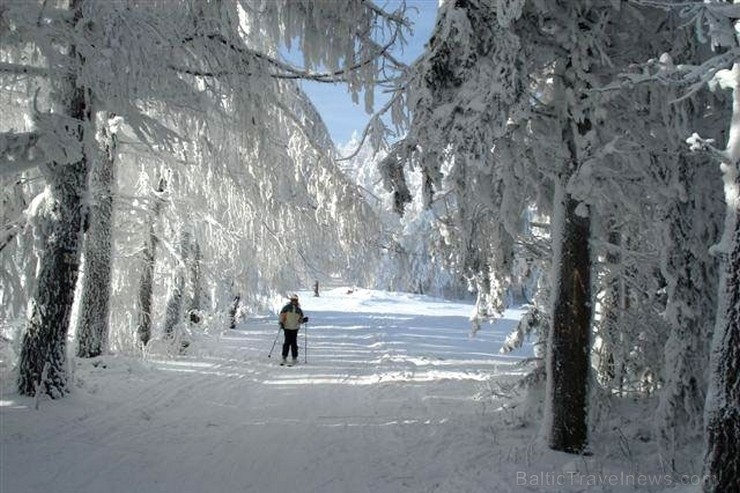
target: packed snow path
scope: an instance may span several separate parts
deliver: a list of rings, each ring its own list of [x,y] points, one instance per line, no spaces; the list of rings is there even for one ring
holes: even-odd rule
[[[281,492],[315,493],[508,491],[513,478],[497,478],[489,462],[495,451],[495,433],[481,433],[495,406],[490,397],[475,398],[486,393],[488,378],[522,373],[516,364],[522,356],[499,356],[498,349],[521,313],[514,311],[473,338],[468,337],[471,306],[416,296],[338,289],[316,298],[303,294],[302,305],[311,322],[300,336],[300,365],[293,367],[279,367],[281,339],[269,360],[267,356],[277,332],[276,318],[250,319],[223,335],[197,338],[188,355],[164,359],[153,354],[145,361],[110,357],[75,363],[75,392],[59,401],[42,401],[35,411],[34,401],[9,392],[7,382],[3,382],[0,487],[1,493],[168,492],[192,493]],[[304,364],[304,334],[308,333],[308,364]]]

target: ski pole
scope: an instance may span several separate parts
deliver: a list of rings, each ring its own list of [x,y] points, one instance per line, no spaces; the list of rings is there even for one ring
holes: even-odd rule
[[[307,317],[306,319],[303,323],[304,327],[304,364],[307,363],[307,330],[308,322]]]
[[[271,358],[272,353],[274,349],[280,334],[281,327],[279,325],[278,330],[270,351],[268,354],[268,358]]]

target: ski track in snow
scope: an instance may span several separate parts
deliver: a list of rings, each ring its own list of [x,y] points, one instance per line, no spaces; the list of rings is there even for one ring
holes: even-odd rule
[[[267,354],[277,333],[276,318],[250,319],[220,336],[198,336],[188,355],[172,358],[151,356],[146,361],[111,356],[92,361],[76,361],[73,394],[57,401],[42,400],[38,410],[33,410],[33,400],[6,393],[13,387],[6,381],[1,402],[0,493],[168,492],[192,493],[283,492],[317,493],[511,491],[512,477],[499,478],[496,470],[495,431],[490,430],[491,406],[476,398],[491,377],[510,379],[526,371],[516,364],[532,352],[529,346],[516,356],[500,356],[497,350],[522,313],[515,310],[469,339],[470,305],[410,295],[336,289],[316,299],[302,292],[302,305],[308,317],[308,364],[303,363],[306,330],[299,333],[300,364],[294,367],[279,367],[281,339],[269,360]]]

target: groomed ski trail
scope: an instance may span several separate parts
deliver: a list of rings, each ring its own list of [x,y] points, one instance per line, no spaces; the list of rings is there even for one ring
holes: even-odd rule
[[[279,367],[280,339],[271,359],[266,358],[278,328],[273,318],[247,320],[223,336],[198,338],[189,355],[172,359],[152,357],[147,362],[111,356],[92,361],[75,361],[74,392],[62,400],[41,402],[38,410],[33,410],[33,400],[10,394],[2,397],[2,475],[0,488],[4,493],[93,492],[203,493],[270,492],[328,493],[493,491],[491,482],[499,482],[495,491],[509,491],[510,478],[501,479],[485,463],[501,459],[495,445],[495,432],[484,425],[492,408],[489,399],[476,399],[490,377],[505,378],[523,373],[516,358],[496,354],[521,313],[512,312],[492,328],[481,331],[475,339],[468,338],[470,305],[407,295],[337,289],[313,298],[302,292],[302,306],[308,316],[308,364],[304,364],[304,333],[300,333],[300,363],[292,367]]]

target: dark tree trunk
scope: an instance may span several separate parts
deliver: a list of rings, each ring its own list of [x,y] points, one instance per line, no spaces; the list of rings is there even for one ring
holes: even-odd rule
[[[191,245],[191,253],[188,264],[190,288],[191,294],[189,302],[188,313],[189,319],[191,324],[196,324],[200,323],[202,315],[202,305],[203,291],[201,281],[201,272],[202,256],[199,242],[195,238]]]
[[[186,266],[189,258],[190,240],[190,234],[183,231],[180,235],[178,251],[179,255],[178,264],[175,270],[175,278],[170,291],[167,305],[163,330],[164,337],[168,339],[174,339],[176,335],[176,330],[182,318],[186,277]]]
[[[34,295],[30,302],[30,312],[26,331],[23,336],[20,357],[18,383],[19,390],[22,395],[34,396],[38,389],[56,398],[67,392],[66,359],[66,348],[68,328],[78,274],[83,210],[83,200],[87,171],[85,160],[77,163],[59,166],[53,165],[48,177],[48,204],[51,212],[43,220],[51,232],[46,247],[41,254],[40,262],[41,266]]]
[[[103,121],[100,127],[102,148],[99,157],[92,170],[90,179],[92,203],[89,214],[89,226],[85,243],[82,293],[80,303],[80,313],[77,329],[77,357],[88,358],[99,356],[106,350],[108,340],[111,285],[112,253],[113,190],[115,179],[116,136],[110,133],[107,121]]]
[[[569,195],[565,189],[568,177],[577,169],[578,155],[571,122],[565,122],[563,138],[570,151],[571,162],[567,164],[567,174],[557,186],[555,212],[561,216],[554,219],[553,262],[556,283],[553,287],[553,309],[547,362],[548,378],[547,386],[548,430],[549,445],[552,449],[572,453],[585,453],[588,442],[588,408],[591,305],[591,263],[589,243],[590,237],[590,218],[576,213],[579,202]],[[588,123],[578,125],[582,135],[588,131]]]
[[[240,296],[238,293],[234,298],[229,310],[229,319],[230,323],[229,326],[231,330],[236,328],[237,321],[236,317],[240,301]]]
[[[156,246],[158,242],[152,220],[149,224],[149,229],[148,236],[141,254],[142,258],[142,271],[140,280],[138,297],[139,301],[139,321],[137,327],[138,338],[143,345],[147,344],[151,338],[152,316],[153,280],[155,262]]]
[[[166,182],[164,178],[160,177],[156,191],[153,195],[151,211],[149,218],[148,233],[142,252],[142,271],[139,286],[138,301],[139,299],[139,320],[137,326],[137,334],[140,342],[145,346],[151,338],[153,285],[156,251],[158,240],[155,229],[155,225],[159,218],[164,201],[162,197],[166,187]]]
[[[66,350],[68,329],[78,273],[88,169],[87,159],[84,155],[79,161],[72,163],[53,163],[42,166],[47,182],[43,221],[48,243],[40,253],[40,269],[35,290],[30,301],[29,317],[21,345],[18,379],[18,389],[21,394],[29,396],[44,392],[54,398],[62,396],[68,391]],[[78,142],[83,143],[85,139],[84,131],[89,124],[89,93],[76,84],[76,78],[73,73],[64,82],[65,87],[60,92],[65,100],[59,101],[60,111],[70,118],[70,132],[76,133]],[[81,15],[78,2],[73,1],[70,8],[74,13],[72,22],[76,23]],[[72,66],[80,62],[73,46],[68,53]]]

